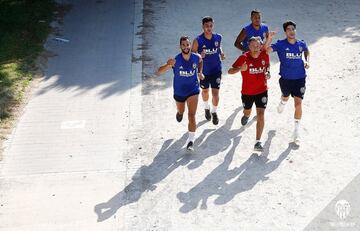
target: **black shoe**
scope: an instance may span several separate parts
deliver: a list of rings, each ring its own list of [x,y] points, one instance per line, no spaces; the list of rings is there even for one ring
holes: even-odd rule
[[[247,117],[244,115],[241,119],[241,124],[244,126],[247,124],[249,117]]]
[[[178,111],[176,114],[176,120],[179,122],[181,122],[183,118],[183,114],[180,114]]]
[[[211,119],[210,109],[205,109],[205,116],[206,120],[210,121]]]
[[[261,142],[257,142],[254,146],[254,151],[259,151],[260,152],[264,151],[263,146],[262,148]]]
[[[193,151],[194,150],[193,146],[193,142],[191,140],[187,145],[187,150],[189,151]]]
[[[217,125],[219,121],[218,117],[216,112],[210,114],[212,114],[212,121],[214,125]]]

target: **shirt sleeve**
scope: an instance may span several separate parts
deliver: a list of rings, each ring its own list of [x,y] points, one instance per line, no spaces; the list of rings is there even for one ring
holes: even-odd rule
[[[308,48],[306,43],[304,43],[306,42],[302,40],[301,42],[302,42],[303,49],[304,51],[308,51]]]
[[[267,25],[264,25],[264,32],[266,32],[266,34],[269,30]]]
[[[233,68],[237,68],[243,65],[246,59],[247,58],[243,55],[239,56],[241,57],[237,57],[239,58],[234,62],[232,66]]]
[[[279,50],[279,39],[276,43],[272,44],[271,43],[271,47],[275,53],[276,52]]]

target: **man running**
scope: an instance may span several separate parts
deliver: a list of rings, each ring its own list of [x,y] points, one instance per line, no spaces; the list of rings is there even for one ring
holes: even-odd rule
[[[241,50],[241,51],[245,52],[249,50],[248,43],[249,38],[259,36],[264,42],[264,40],[267,36],[268,32],[268,27],[267,25],[262,23],[261,17],[261,13],[259,10],[255,9],[251,11],[251,23],[243,28],[237,37],[236,42],[235,40],[234,46]]]
[[[195,116],[198,102],[199,86],[198,78],[203,79],[204,77],[202,73],[202,58],[197,54],[190,52],[191,44],[188,36],[182,36],[180,39],[180,45],[181,53],[174,58],[170,58],[167,63],[158,68],[158,74],[162,74],[166,72],[171,68],[173,69],[174,77],[173,83],[174,95],[174,100],[175,98],[177,108],[176,119],[179,123],[182,121],[184,110],[185,112],[185,103],[187,104],[188,110],[188,132],[187,149],[191,151],[193,150],[194,141],[195,139],[196,123]]]
[[[219,121],[217,113],[217,109],[219,101],[219,92],[221,80],[222,73],[222,69],[221,60],[225,60],[225,56],[221,44],[222,36],[219,34],[213,32],[214,24],[214,20],[209,16],[205,16],[202,20],[203,33],[196,38],[193,42],[192,48],[192,52],[196,52],[200,54],[204,61],[203,66],[203,72],[206,79],[200,80],[200,86],[202,90],[202,98],[204,103],[205,111],[205,117],[209,122],[212,116],[212,121],[214,125],[217,125]],[[210,112],[209,99],[209,87],[211,87],[212,101],[212,107]]]
[[[300,136],[299,132],[300,122],[302,115],[302,100],[303,100],[306,88],[305,84],[306,80],[306,73],[305,69],[309,69],[309,61],[310,53],[306,43],[302,40],[296,40],[296,25],[293,21],[288,21],[283,24],[283,29],[287,38],[278,41],[270,46],[270,44],[275,33],[273,32],[269,33],[268,40],[264,46],[268,53],[273,51],[277,52],[280,62],[280,77],[279,82],[282,94],[280,103],[277,108],[278,112],[282,113],[290,95],[294,98],[294,103],[295,109],[294,118],[295,126],[292,138],[295,143],[300,142]],[[303,61],[302,56],[304,52],[305,62]]]
[[[260,141],[264,126],[264,112],[268,102],[267,81],[270,77],[269,69],[270,65],[269,60],[269,56],[266,51],[262,51],[262,41],[260,37],[251,37],[248,43],[249,51],[246,52],[239,57],[228,71],[229,74],[234,74],[241,71],[243,81],[242,82],[242,101],[244,109],[243,112],[243,116],[241,120],[242,126],[246,125],[250,116],[254,101],[256,106],[257,123],[256,128],[256,139],[254,147],[254,151],[264,151]]]

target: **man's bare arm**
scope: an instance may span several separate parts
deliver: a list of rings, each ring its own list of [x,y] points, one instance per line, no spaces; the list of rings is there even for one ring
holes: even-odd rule
[[[245,29],[242,29],[238,36],[237,36],[236,40],[234,44],[234,46],[242,51],[246,51],[242,44],[242,43],[245,39],[247,35]]]

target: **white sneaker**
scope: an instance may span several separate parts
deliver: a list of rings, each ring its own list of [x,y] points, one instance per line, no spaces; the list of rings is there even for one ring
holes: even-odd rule
[[[282,103],[282,102],[281,100],[277,108],[278,113],[282,113],[284,110],[286,104]]]

